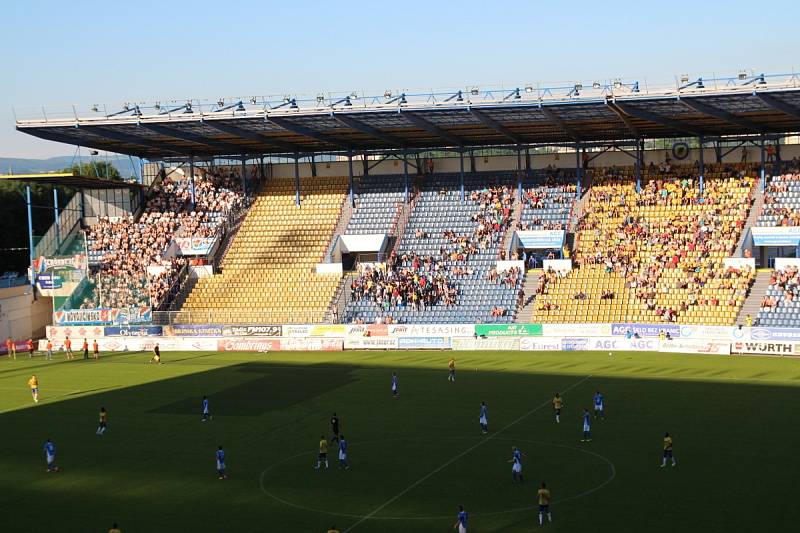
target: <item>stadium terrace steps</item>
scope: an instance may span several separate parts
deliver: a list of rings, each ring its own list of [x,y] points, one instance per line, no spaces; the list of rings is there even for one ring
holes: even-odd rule
[[[643,183],[645,197],[636,192],[630,169],[615,169],[614,176],[595,180],[581,221],[574,269],[565,276],[549,273],[544,295],[537,296],[532,322],[660,322],[665,308],[677,312],[674,322],[730,325],[734,323],[753,276],[752,271],[728,272],[721,262],[736,248],[742,228],[737,223],[746,218],[752,197],[750,193],[755,179],[729,176],[721,167],[712,168],[707,174],[706,194],[716,202],[712,205],[693,203],[686,206],[680,195],[695,197],[700,193],[694,180],[685,181],[677,176],[691,173],[690,168],[676,169],[668,173],[655,173]],[[708,251],[695,246],[695,233],[701,225],[714,234],[707,241]],[[619,257],[629,257],[627,273]],[[601,298],[603,291],[613,293],[613,298]],[[733,168],[734,174],[740,169],[735,165],[725,165]],[[638,232],[636,238],[630,235],[630,231]]]
[[[525,295],[522,304],[518,309],[516,317],[517,317],[517,321],[526,322],[532,322],[532,315],[533,305],[535,301],[535,296],[540,277],[543,273],[541,269],[537,269],[535,270],[528,270],[526,274],[524,283],[522,288]]]
[[[294,182],[289,179],[272,179],[262,189],[239,230],[224,261],[222,272],[212,277],[200,279],[184,305],[176,321],[197,321],[197,317],[219,323],[318,323],[322,320],[340,279],[340,275],[318,275],[314,268],[327,249],[347,191],[347,177],[313,177],[303,179],[300,207],[295,206]]]
[[[759,186],[752,187],[753,202],[741,235],[734,255],[738,257],[742,256],[748,237],[751,228],[756,226],[763,210],[764,202],[764,193]]]
[[[454,284],[458,292],[455,305],[446,306],[441,302],[422,310],[413,310],[409,307],[382,309],[370,298],[348,302],[343,321],[348,322],[359,319],[370,322],[386,315],[401,323],[435,322],[440,323],[512,322],[516,293],[522,281],[518,279],[516,287],[507,288],[503,285],[490,282],[486,275],[496,264],[504,231],[500,231],[492,240],[488,247],[470,256],[467,262],[445,262],[445,268],[449,275],[449,281]],[[465,180],[466,201],[461,203],[458,175],[440,175],[426,176],[409,220],[396,248],[398,255],[415,253],[421,256],[432,256],[440,260],[440,247],[451,248],[450,241],[443,236],[444,231],[451,231],[460,236],[471,236],[478,225],[471,217],[480,211],[479,204],[469,199],[472,191],[481,192],[486,186],[497,185],[513,186],[513,181],[509,176],[494,177],[498,174],[469,174]],[[472,275],[454,276],[451,270],[456,267],[470,267],[473,271]],[[494,305],[507,310],[506,316],[492,317],[490,313]],[[421,238],[416,237],[417,230],[424,231],[429,236]]]
[[[759,315],[761,301],[766,294],[770,284],[771,271],[758,271],[753,285],[747,298],[740,309],[736,322],[737,325],[746,325],[746,318],[748,314],[753,319],[754,323]]]

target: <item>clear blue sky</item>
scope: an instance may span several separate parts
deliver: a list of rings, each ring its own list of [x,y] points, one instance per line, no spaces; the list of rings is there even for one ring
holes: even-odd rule
[[[29,113],[38,107],[194,98],[215,98],[227,95],[303,93],[334,91],[456,87],[622,78],[668,83],[681,73],[733,75],[741,68],[776,73],[798,69],[800,2],[793,0],[762,2],[679,0],[648,5],[643,2],[555,1],[396,1],[392,2],[214,1],[27,1],[6,2],[0,20],[3,82],[0,86],[0,156],[41,157],[72,154],[70,146],[40,140],[15,132],[12,107]]]

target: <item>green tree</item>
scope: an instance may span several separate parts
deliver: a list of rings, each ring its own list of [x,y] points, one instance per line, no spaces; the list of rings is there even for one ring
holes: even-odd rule
[[[62,170],[65,172],[72,172],[81,176],[93,178],[121,180],[121,175],[115,166],[109,162],[99,160],[97,161],[76,163],[69,167]]]

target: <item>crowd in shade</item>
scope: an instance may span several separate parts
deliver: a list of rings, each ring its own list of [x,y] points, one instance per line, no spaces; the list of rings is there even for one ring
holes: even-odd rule
[[[115,218],[103,217],[86,231],[87,247],[92,255],[100,256],[90,275],[90,280],[95,286],[94,292],[81,303],[81,308],[151,306],[156,309],[168,298],[177,275],[187,262],[183,257],[165,257],[167,250],[174,237],[212,237],[218,233],[221,224],[232,211],[242,208],[245,202],[238,170],[221,168],[214,171],[196,172],[194,181],[195,205],[191,202],[190,180],[179,173],[173,171],[151,188],[142,214],[137,221],[132,216]]]

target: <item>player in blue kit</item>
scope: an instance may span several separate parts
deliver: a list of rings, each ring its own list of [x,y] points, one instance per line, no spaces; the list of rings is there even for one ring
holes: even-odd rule
[[[525,455],[516,447],[512,447],[512,458],[507,462],[513,463],[512,468],[512,483],[516,483],[518,479],[520,483],[524,483],[524,478],[522,472],[522,459]]]
[[[56,449],[54,443],[48,438],[44,446],[44,450],[46,457],[47,468],[47,472],[58,472],[60,471],[59,467],[55,464],[55,455]]]
[[[339,467],[349,471],[349,467],[350,469],[347,459],[347,450],[348,444],[343,434],[338,438],[339,454],[338,452]]]
[[[485,402],[481,402],[479,418],[479,422],[481,426],[483,434],[488,433],[488,419],[487,417],[488,413],[488,409]]]
[[[591,416],[588,410],[584,408],[582,416],[583,424],[583,437],[581,442],[591,442]]]
[[[594,417],[595,419],[599,416],[601,420],[604,420],[604,398],[602,393],[598,390],[594,395],[593,399],[594,405]]]
[[[457,520],[454,525],[453,528],[458,530],[458,533],[467,533],[467,529],[468,513],[464,509],[463,505],[459,505],[459,511],[457,516]]]
[[[220,444],[217,451],[215,455],[216,459],[216,465],[218,473],[218,479],[223,480],[227,478],[226,471],[225,456],[225,452]]]
[[[211,419],[212,417],[210,413],[209,401],[206,396],[204,396],[202,402],[202,421],[205,422]]]
[[[393,397],[398,398],[399,396],[399,381],[397,376],[395,372],[393,372],[392,375],[391,384],[391,388],[393,396]]]

